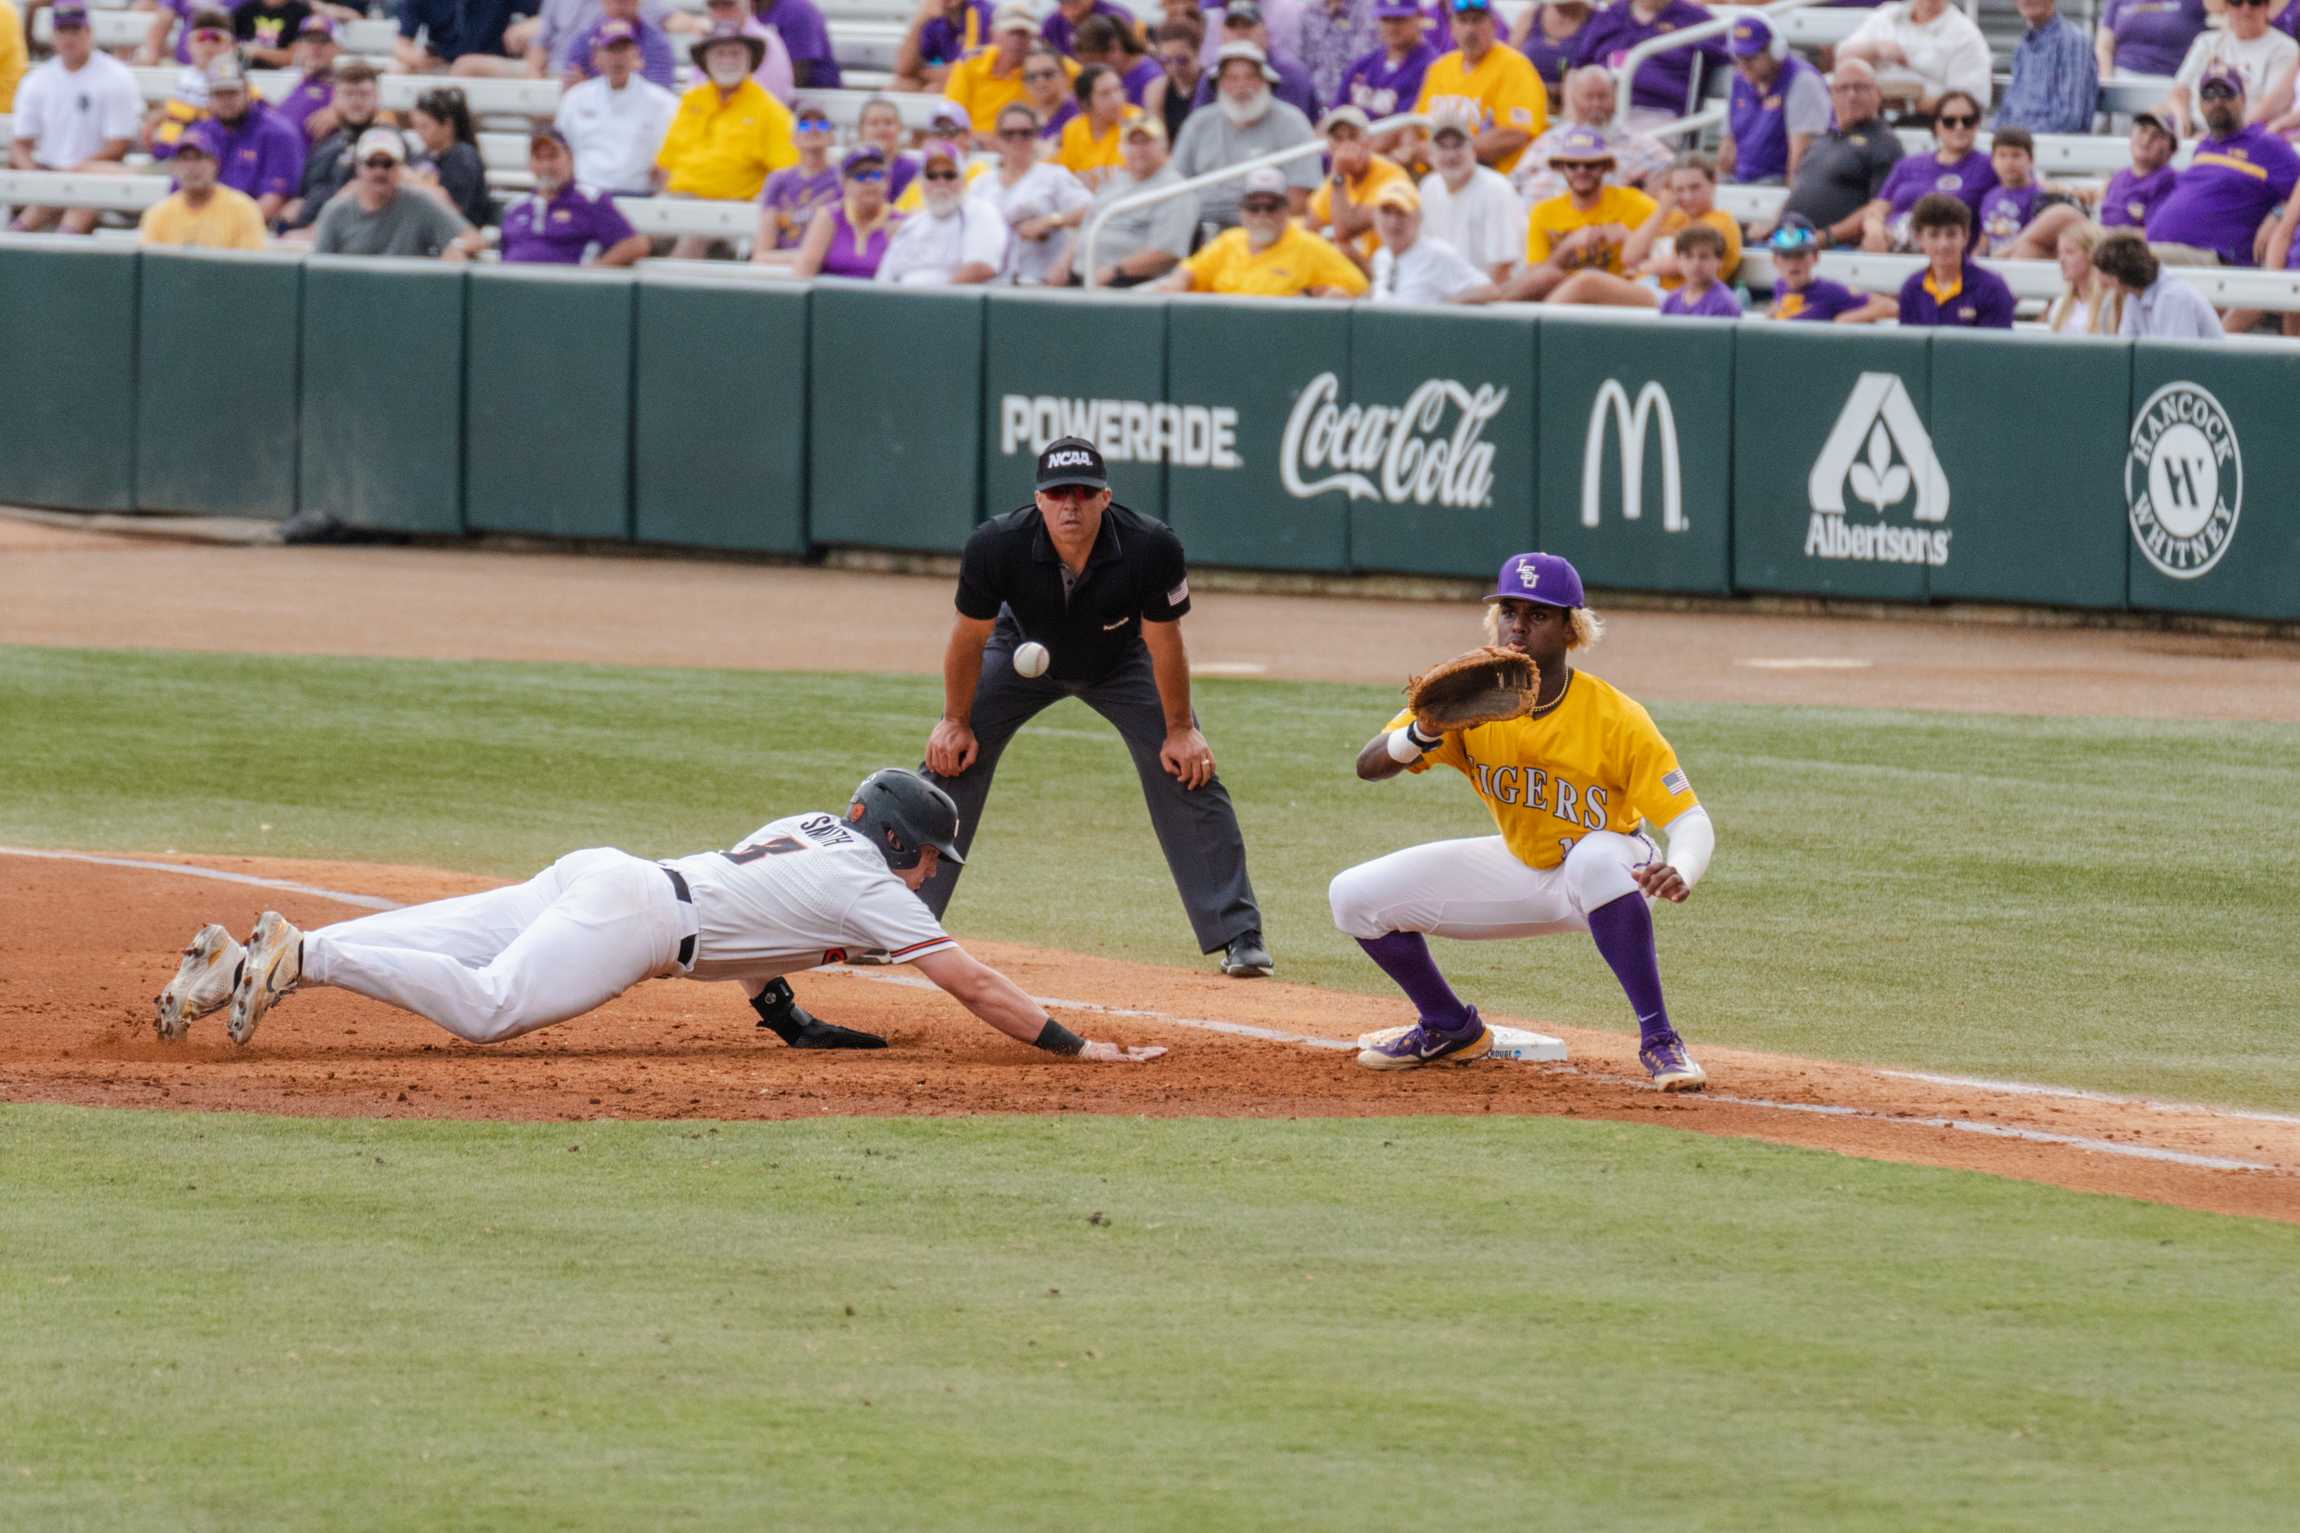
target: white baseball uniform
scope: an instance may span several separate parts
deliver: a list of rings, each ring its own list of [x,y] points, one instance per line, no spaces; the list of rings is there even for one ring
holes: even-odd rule
[[[878,949],[905,963],[955,945],[926,907],[887,865],[881,853],[837,816],[818,812],[773,820],[729,851],[697,853],[658,864],[608,847],[572,852],[523,884],[373,915],[312,930],[303,938],[302,981],[333,985],[419,1013],[471,1043],[499,1042],[590,1011],[645,978],[672,977],[741,982],[753,996],[777,976],[843,960],[847,949]]]

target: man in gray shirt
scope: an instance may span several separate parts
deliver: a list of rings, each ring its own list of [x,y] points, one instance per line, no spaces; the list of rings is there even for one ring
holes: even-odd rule
[[[2094,250],[2093,265],[2104,276],[2118,284],[2124,299],[2119,335],[2128,338],[2219,340],[2226,332],[2210,302],[2188,284],[2167,275],[2141,233],[2128,229],[2117,229],[2103,236]]]
[[[1187,179],[1316,139],[1311,123],[1297,108],[1275,98],[1270,87],[1279,78],[1260,48],[1249,42],[1228,42],[1219,51],[1215,101],[1189,115],[1175,143],[1172,164],[1179,178]],[[1204,189],[1198,196],[1197,219],[1226,228],[1237,225],[1241,181],[1236,179]],[[1308,153],[1283,165],[1294,216],[1302,214],[1322,173],[1318,156]]]
[[[354,146],[354,176],[346,191],[328,200],[316,223],[314,253],[432,257],[453,261],[467,260],[479,249],[480,237],[462,218],[425,192],[404,190],[400,183],[406,159],[405,140],[396,129],[377,127],[363,134]]]
[[[1185,194],[1115,214],[1101,226],[1095,245],[1096,272],[1072,271],[1072,261],[1085,259],[1081,241],[1073,241],[1053,281],[1072,280],[1095,286],[1128,287],[1151,281],[1171,270],[1188,252],[1196,221],[1196,200]],[[1119,200],[1142,192],[1171,188],[1181,181],[1170,163],[1164,126],[1156,116],[1141,116],[1127,123],[1123,135],[1124,174],[1110,179],[1098,193],[1085,227],[1092,229],[1103,209]]]

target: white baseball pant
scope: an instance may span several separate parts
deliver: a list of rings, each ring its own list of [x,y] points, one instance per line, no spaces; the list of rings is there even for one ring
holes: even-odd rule
[[[677,947],[695,931],[693,906],[679,902],[661,865],[605,848],[573,852],[523,884],[373,915],[312,930],[304,935],[302,979],[344,988],[422,1015],[470,1043],[503,1041],[592,1010],[642,980],[677,971]]]
[[[1329,899],[1337,928],[1355,938],[1372,940],[1392,932],[1413,932],[1465,940],[1503,939],[1588,930],[1588,913],[1638,889],[1631,870],[1660,860],[1660,852],[1648,835],[1597,831],[1579,837],[1559,867],[1536,871],[1511,854],[1500,835],[1445,841],[1407,848],[1342,871],[1330,882]]]

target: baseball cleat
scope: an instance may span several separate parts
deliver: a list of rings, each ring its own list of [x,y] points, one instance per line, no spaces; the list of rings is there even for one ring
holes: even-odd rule
[[[769,982],[752,1004],[760,1019],[757,1025],[761,1030],[771,1030],[791,1048],[819,1050],[858,1050],[881,1049],[887,1046],[883,1037],[825,1022],[800,1007],[788,982],[780,978]]]
[[[1275,965],[1259,930],[1241,934],[1229,942],[1221,962],[1222,973],[1233,978],[1268,977]]]
[[[156,1031],[164,1042],[183,1038],[190,1022],[230,1005],[246,952],[223,925],[210,923],[197,932],[191,944],[184,949],[178,971],[156,999]]]
[[[1403,1028],[1382,1030],[1364,1037],[1356,1061],[1360,1067],[1377,1070],[1405,1070],[1438,1063],[1465,1064],[1490,1056],[1494,1046],[1493,1034],[1472,1008],[1468,1008],[1468,1026],[1456,1031],[1441,1030],[1422,1022]]]
[[[1641,1047],[1638,1057],[1657,1087],[1665,1092],[1701,1090],[1706,1083],[1706,1073],[1691,1058],[1681,1040],[1673,1032],[1657,1042]]]
[[[246,957],[232,999],[227,1031],[234,1044],[245,1045],[270,1007],[295,987],[302,975],[302,932],[277,913],[268,910],[261,915],[247,943]]]

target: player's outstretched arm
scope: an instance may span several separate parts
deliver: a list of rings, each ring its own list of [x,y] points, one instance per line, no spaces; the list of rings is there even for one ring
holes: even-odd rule
[[[1062,1026],[1004,976],[955,946],[916,960],[914,967],[979,1018],[1010,1037],[1057,1054],[1097,1062],[1137,1062],[1157,1058],[1167,1050],[1156,1046],[1122,1047],[1114,1043],[1081,1039]]]
[[[1440,742],[1440,738],[1425,735],[1413,720],[1396,730],[1386,730],[1376,734],[1359,753],[1355,765],[1357,776],[1366,781],[1385,780],[1405,772],[1413,762]]]

